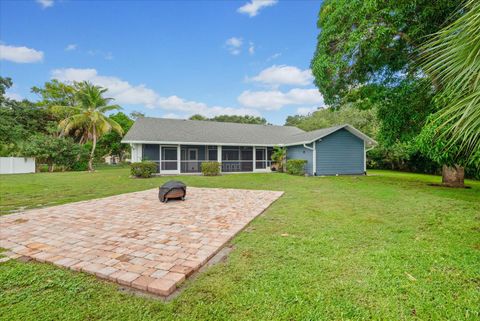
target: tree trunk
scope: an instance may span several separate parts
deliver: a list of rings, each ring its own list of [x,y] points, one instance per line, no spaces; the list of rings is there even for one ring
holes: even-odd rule
[[[93,164],[94,154],[96,146],[96,129],[94,124],[93,129],[93,136],[92,140],[93,140],[91,153],[90,156],[88,164],[88,168],[90,172],[94,171]]]
[[[461,188],[465,186],[464,183],[464,167],[459,166],[457,165],[451,166],[443,165],[442,170],[442,185],[450,187],[456,187]]]

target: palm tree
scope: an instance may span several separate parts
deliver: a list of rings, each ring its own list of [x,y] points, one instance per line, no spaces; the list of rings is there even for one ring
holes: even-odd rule
[[[122,136],[124,130],[117,122],[105,115],[105,112],[122,109],[117,105],[108,105],[114,98],[106,98],[102,96],[108,89],[100,87],[87,82],[78,83],[78,90],[76,94],[78,105],[73,107],[59,106],[75,110],[74,114],[62,120],[59,124],[62,133],[67,134],[80,128],[84,129],[87,137],[92,140],[92,148],[90,154],[88,165],[89,171],[93,171],[93,162],[97,139],[104,134],[113,130]]]
[[[466,0],[459,9],[462,16],[435,34],[422,48],[422,59],[424,70],[431,78],[435,87],[439,92],[437,97],[443,107],[436,115],[438,120],[441,124],[438,133],[438,138],[447,140],[446,149],[455,148],[470,159],[475,158],[475,153],[480,153],[480,0]]]

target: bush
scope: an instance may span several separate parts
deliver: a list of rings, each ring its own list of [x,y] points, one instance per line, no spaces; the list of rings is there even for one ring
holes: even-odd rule
[[[153,174],[157,172],[157,165],[156,163],[147,161],[143,161],[143,162],[132,163],[131,166],[131,175],[136,177],[143,178],[150,178]]]
[[[84,160],[81,160],[76,162],[71,166],[71,170],[74,171],[86,171],[88,168],[88,161]]]
[[[305,174],[305,165],[307,161],[306,160],[298,159],[290,159],[292,160],[287,160],[286,169],[288,174],[301,176]]]
[[[201,165],[201,170],[203,175],[206,176],[216,176],[220,175],[220,163],[218,162],[203,162]]]

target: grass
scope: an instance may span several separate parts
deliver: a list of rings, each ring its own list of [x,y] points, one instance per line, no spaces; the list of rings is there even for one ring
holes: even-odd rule
[[[247,174],[216,177],[187,176],[179,178],[191,186],[223,187],[284,190],[285,194],[232,241],[235,248],[225,262],[215,265],[193,281],[186,281],[184,292],[172,302],[166,303],[119,292],[114,285],[84,274],[76,273],[46,264],[11,261],[0,264],[0,320],[54,319],[72,320],[99,319],[134,320],[295,320],[370,319],[392,320],[427,319],[479,320],[480,313],[480,182],[468,181],[472,189],[455,189],[435,187],[426,184],[440,181],[440,177],[375,170],[369,177],[295,177],[282,174]],[[106,169],[93,173],[62,173],[1,176],[1,208],[4,213],[14,210],[62,203],[156,187],[170,178],[128,179],[128,169]]]

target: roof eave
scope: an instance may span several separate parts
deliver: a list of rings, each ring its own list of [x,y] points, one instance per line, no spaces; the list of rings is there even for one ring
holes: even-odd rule
[[[172,145],[203,145],[218,146],[216,145],[225,146],[260,146],[265,147],[284,146],[284,144],[278,144],[272,143],[274,144],[256,143],[233,143],[211,142],[197,142],[175,141],[155,141],[135,140],[122,140],[121,143],[130,144],[149,144]]]

